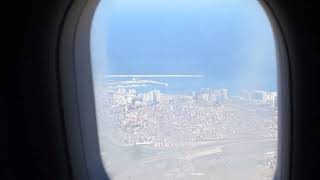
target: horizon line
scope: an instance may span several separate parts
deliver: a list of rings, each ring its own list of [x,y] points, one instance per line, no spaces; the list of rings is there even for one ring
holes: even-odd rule
[[[147,78],[162,77],[166,77],[170,78],[171,77],[188,78],[197,78],[206,77],[203,75],[195,75],[179,74],[161,74],[155,75],[157,74],[143,75],[139,75],[135,74],[131,75],[120,74],[118,75],[104,75],[105,77],[118,78],[130,77],[135,78]]]

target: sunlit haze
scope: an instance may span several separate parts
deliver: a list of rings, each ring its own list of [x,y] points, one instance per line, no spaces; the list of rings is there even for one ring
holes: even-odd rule
[[[111,179],[176,179],[259,180],[271,179],[275,170],[277,161],[277,88],[276,49],[271,25],[264,11],[258,1],[250,0],[101,0],[94,15],[91,32],[91,54],[101,155],[106,171]]]

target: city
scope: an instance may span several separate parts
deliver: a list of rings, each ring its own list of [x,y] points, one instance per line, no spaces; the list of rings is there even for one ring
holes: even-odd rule
[[[98,122],[101,154],[108,174],[114,179],[155,179],[155,173],[158,179],[209,179],[215,177],[219,179],[265,179],[272,178],[275,170],[277,161],[277,93],[259,90],[241,90],[238,96],[233,96],[228,93],[228,89],[222,89],[204,88],[184,94],[176,94],[163,93],[157,89],[143,92],[138,90],[138,86],[147,86],[157,84],[168,87],[168,84],[152,80],[144,80],[133,78],[132,80],[120,81],[111,81],[107,83],[100,83],[95,85],[96,106]],[[246,167],[243,161],[247,161]]]

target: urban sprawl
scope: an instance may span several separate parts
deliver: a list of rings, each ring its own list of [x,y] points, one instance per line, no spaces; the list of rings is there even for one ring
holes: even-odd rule
[[[205,88],[185,94],[168,94],[156,89],[148,92],[139,92],[133,88],[111,88],[106,85],[96,85],[95,90],[97,115],[99,127],[99,136],[105,138],[114,145],[120,147],[139,147],[146,151],[155,152],[159,160],[159,154],[163,154],[175,152],[181,152],[185,149],[190,150],[190,154],[178,155],[174,158],[180,157],[183,159],[191,160],[216,154],[217,147],[224,148],[227,153],[229,147],[226,144],[249,142],[259,142],[264,144],[256,146],[268,146],[268,151],[257,155],[257,162],[261,163],[262,168],[267,168],[269,173],[268,178],[274,170],[276,165],[276,145],[278,119],[277,114],[277,92],[271,92],[252,90],[242,90],[239,96],[230,96],[227,89],[217,89]],[[105,162],[110,164],[112,160],[106,158]],[[266,145],[266,142],[272,142],[271,145]],[[171,175],[169,170],[164,173]],[[102,147],[102,152],[108,147]],[[196,147],[202,147],[197,149],[195,154]],[[206,147],[210,147],[209,152]]]

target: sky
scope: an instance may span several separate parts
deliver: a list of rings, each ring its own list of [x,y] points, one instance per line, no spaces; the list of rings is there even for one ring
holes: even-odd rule
[[[243,89],[275,91],[277,87],[276,78],[276,51],[272,29],[269,21],[260,4],[255,0],[121,0],[101,0],[97,8],[92,22],[91,37],[91,53],[94,76],[106,76],[113,79],[125,80],[125,77],[113,77],[119,75],[150,75],[142,78],[167,83],[168,87],[155,87],[165,91],[181,91],[196,90],[202,88],[226,88],[235,93]]]

